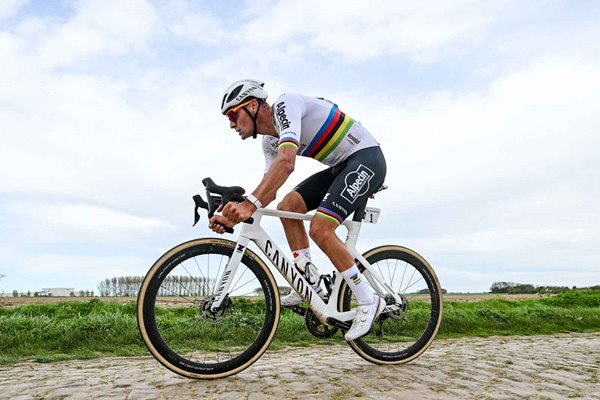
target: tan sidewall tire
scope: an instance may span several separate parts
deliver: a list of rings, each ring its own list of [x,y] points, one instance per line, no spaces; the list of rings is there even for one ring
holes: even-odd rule
[[[435,338],[441,324],[443,312],[443,308],[442,289],[436,274],[432,267],[424,258],[414,251],[405,247],[392,245],[387,245],[372,249],[363,254],[363,257],[368,260],[372,256],[380,252],[391,251],[401,252],[412,256],[419,260],[428,271],[435,283],[440,306],[439,315],[433,333],[425,344],[413,355],[404,359],[393,361],[387,361],[374,358],[366,353],[357,345],[355,341],[351,341],[347,342],[354,351],[366,360],[376,364],[387,365],[392,365],[408,363],[421,355],[431,344]],[[338,309],[342,311],[343,305],[343,295],[347,285],[344,280],[340,288],[340,294],[338,298]]]
[[[253,357],[242,365],[234,369],[218,374],[203,374],[193,373],[182,369],[165,359],[154,346],[146,331],[143,306],[148,286],[154,275],[162,266],[164,263],[177,253],[195,246],[204,245],[210,245],[223,246],[231,249],[235,249],[236,243],[232,241],[218,238],[202,238],[189,241],[181,244],[168,251],[155,262],[146,275],[141,286],[137,301],[137,314],[138,326],[144,342],[151,353],[160,363],[172,371],[178,374],[189,378],[200,379],[216,379],[226,377],[238,373],[251,365],[262,356],[269,346],[273,339],[278,327],[280,316],[280,299],[277,284],[268,266],[253,252],[250,249],[246,248],[245,254],[265,272],[267,279],[273,290],[275,303],[274,308],[275,315],[274,319],[274,323],[267,339]]]

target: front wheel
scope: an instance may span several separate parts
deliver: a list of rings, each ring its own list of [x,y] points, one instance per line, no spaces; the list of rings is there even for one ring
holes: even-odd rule
[[[231,286],[219,309],[214,312],[211,308],[217,284],[235,248],[236,242],[213,238],[204,238],[190,241],[179,245],[164,254],[151,268],[143,280],[138,297],[137,308],[138,326],[144,341],[153,356],[162,364],[173,372],[190,378],[203,379],[222,378],[239,372],[251,365],[266,351],[274,336],[278,325],[280,313],[279,295],[275,281],[269,269],[255,253],[247,249],[231,281]]]
[[[376,320],[369,334],[348,343],[355,352],[368,361],[379,364],[396,364],[407,363],[422,354],[431,344],[439,328],[442,318],[442,290],[436,275],[432,268],[423,257],[411,250],[400,246],[381,246],[365,253],[364,257],[375,271],[381,275],[386,283],[403,301],[396,305],[393,296],[384,296],[387,302],[386,310]],[[341,287],[337,305],[341,311],[351,310],[353,298],[352,291],[344,280]],[[359,269],[367,275],[364,266],[358,264]],[[366,276],[368,282],[372,281]]]

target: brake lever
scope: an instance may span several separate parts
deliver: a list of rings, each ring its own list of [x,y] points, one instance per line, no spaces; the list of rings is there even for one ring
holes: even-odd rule
[[[194,216],[194,220],[193,227],[197,224],[200,219],[200,215],[198,211],[199,208],[202,208],[208,210],[208,203],[198,194],[193,196],[194,204],[195,202]]]

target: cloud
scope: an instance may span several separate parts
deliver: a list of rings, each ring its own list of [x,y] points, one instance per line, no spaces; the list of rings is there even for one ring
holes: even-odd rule
[[[409,98],[400,102],[378,98],[356,98],[350,94],[344,97],[350,100],[350,108],[360,108],[359,103],[377,105],[367,110],[365,125],[378,136],[384,148],[397,152],[398,156],[389,158],[390,172],[402,175],[402,200],[404,206],[423,205],[443,200],[478,198],[489,195],[498,196],[502,190],[508,190],[507,195],[522,191],[528,186],[535,188],[541,183],[549,185],[548,178],[561,178],[561,169],[572,172],[589,170],[589,163],[596,163],[600,138],[595,133],[600,125],[600,119],[593,106],[600,101],[600,61],[574,57],[559,63],[554,57],[535,61],[526,69],[499,77],[485,90],[466,93],[438,92],[425,97]]]
[[[70,242],[92,242],[96,244],[107,243],[114,243],[139,241],[161,232],[163,234],[174,228],[171,224],[158,218],[137,216],[111,209],[85,204],[55,204],[26,202],[17,204],[9,204],[7,208],[15,215],[19,215],[26,220],[27,231],[31,233],[36,232],[43,240]]]
[[[73,2],[73,15],[57,18],[34,13],[21,16],[0,32],[0,123],[4,145],[0,146],[0,187],[8,223],[18,233],[53,232],[62,247],[72,240],[94,246],[113,239],[125,241],[132,253],[139,254],[137,238],[160,238],[169,243],[181,234],[175,227],[192,216],[190,195],[201,191],[201,179],[209,175],[223,185],[244,185],[249,191],[259,182],[264,165],[258,141],[240,141],[219,112],[218,103],[224,86],[243,75],[266,79],[272,99],[289,90],[328,96],[375,134],[388,158],[388,189],[372,205],[384,209],[378,226],[364,229],[361,246],[386,242],[407,244],[439,262],[440,271],[469,270],[469,282],[476,282],[490,264],[484,253],[509,257],[496,262],[558,269],[565,258],[579,265],[594,266],[600,208],[594,200],[600,193],[592,183],[600,179],[599,150],[600,61],[593,46],[576,44],[582,36],[596,37],[597,29],[562,27],[560,32],[542,26],[521,46],[517,34],[506,36],[496,31],[514,16],[514,3],[493,4],[474,1],[408,4],[389,2],[384,10],[367,3],[266,2],[249,4],[240,10],[222,10],[207,3],[130,1],[124,2]],[[294,184],[323,166],[311,160],[299,160],[296,172],[279,192],[279,200]],[[427,84],[413,84],[402,71],[409,63]],[[390,74],[373,73],[372,64],[388,64]],[[0,15],[16,15],[17,7],[8,13],[3,1]],[[27,253],[22,244],[14,242],[17,254]],[[525,11],[521,18],[529,24],[534,17]],[[362,79],[344,80],[347,72]],[[31,246],[44,242],[38,236]]]
[[[74,255],[43,254],[39,255],[23,256],[21,260],[21,273],[34,277],[25,284],[20,282],[18,290],[38,290],[44,287],[73,287],[77,289],[95,289],[96,285],[103,279],[122,276],[144,276],[151,264],[151,260],[134,257],[115,257],[111,256],[101,257]],[[12,276],[7,276],[6,288],[18,286]]]
[[[191,4],[178,2],[170,2],[160,11],[165,11],[168,16],[165,23],[169,32],[173,34],[178,39],[184,39],[197,44],[209,46],[221,44],[231,39],[229,36],[231,32],[226,28],[227,24],[211,12],[205,9],[195,10]]]
[[[250,21],[241,27],[241,36],[245,37],[249,43],[266,48],[281,47],[292,41],[308,43],[309,47],[324,53],[338,55],[348,60],[365,59],[383,55],[404,54],[416,59],[432,58],[435,52],[446,51],[451,48],[458,52],[461,46],[473,47],[481,41],[486,28],[502,15],[502,7],[483,2],[466,0],[439,3],[421,2],[417,3],[387,2],[381,7],[375,7],[371,4],[359,1],[322,3],[317,1],[293,2],[283,1],[272,5],[265,9],[259,9]]]
[[[0,3],[0,22],[13,16],[16,14],[20,7],[27,3],[28,0],[5,0]]]
[[[44,65],[51,67],[71,64],[72,62],[103,54],[123,54],[131,50],[137,50],[144,49],[150,37],[158,31],[159,18],[154,7],[145,0],[129,0],[114,2],[108,2],[99,0],[75,2],[75,16],[64,23],[56,23],[48,33],[49,37],[41,42],[39,46],[40,57]]]

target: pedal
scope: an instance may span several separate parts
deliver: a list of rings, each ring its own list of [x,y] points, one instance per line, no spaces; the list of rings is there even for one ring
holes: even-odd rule
[[[350,322],[339,321],[339,320],[332,318],[327,318],[326,322],[330,325],[338,328],[343,330],[344,331],[348,331],[351,327],[352,323]]]

